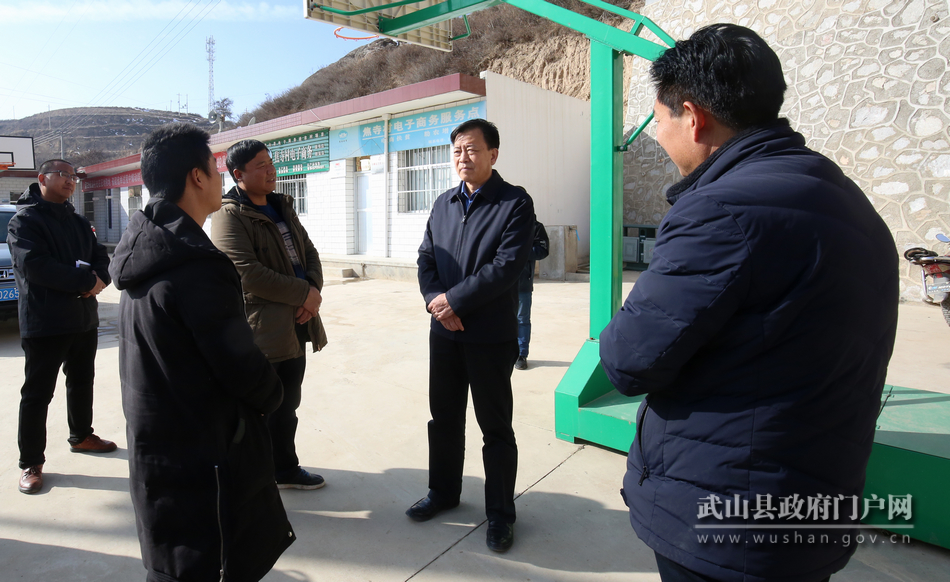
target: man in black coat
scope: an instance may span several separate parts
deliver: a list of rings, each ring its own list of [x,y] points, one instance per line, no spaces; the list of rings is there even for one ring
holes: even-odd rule
[[[149,582],[208,580],[255,582],[264,576],[295,538],[275,484],[271,443],[263,416],[276,410],[282,399],[282,388],[276,373],[255,343],[246,319],[239,275],[229,257],[217,250],[201,227],[207,216],[221,207],[221,178],[208,145],[209,134],[189,124],[171,124],[154,131],[143,144],[142,177],[152,196],[144,211],[134,213],[117,248],[111,270],[117,288],[122,290],[120,305],[120,376],[129,447],[130,488],[143,559]]]
[[[518,282],[518,294],[519,300],[517,316],[518,326],[518,340],[519,353],[514,368],[520,370],[524,370],[528,368],[527,359],[529,351],[531,332],[531,315],[534,275],[536,261],[543,260],[548,256],[550,242],[544,225],[536,221],[534,229],[534,235],[528,260]]]
[[[33,494],[42,490],[47,415],[61,365],[66,376],[68,422],[70,450],[74,452],[105,453],[116,451],[116,445],[95,435],[92,428],[95,361],[98,342],[98,304],[95,298],[110,282],[106,249],[97,240],[87,219],[76,213],[68,200],[79,180],[71,164],[55,158],[40,165],[38,183],[33,183],[18,201],[18,213],[9,221],[7,241],[10,248],[19,296],[18,306],[20,332],[25,358],[25,380],[21,390],[18,431],[20,477],[18,487],[22,493]]]
[[[517,449],[512,424],[513,407],[510,377],[518,355],[517,332],[518,278],[525,266],[534,232],[535,217],[532,199],[522,188],[506,183],[492,167],[498,157],[499,135],[496,126],[484,120],[474,119],[459,125],[451,134],[454,164],[462,183],[435,199],[419,253],[418,276],[427,311],[431,313],[429,391],[432,420],[428,423],[429,445],[429,494],[406,512],[412,520],[425,521],[460,503],[464,457],[464,435],[468,390],[470,385],[476,416],[484,438],[485,496],[488,521],[487,546],[494,551],[506,551],[513,544],[514,492],[517,467]]]
[[[669,581],[818,582],[844,567],[854,550],[863,488],[884,381],[895,338],[898,296],[898,257],[891,233],[863,193],[832,161],[805,147],[805,140],[778,116],[786,88],[779,58],[755,32],[737,25],[717,24],[700,29],[655,60],[651,72],[656,88],[657,140],[685,178],[666,192],[672,207],[660,224],[652,263],[637,282],[623,306],[599,337],[603,370],[621,393],[644,395],[622,489],[636,534],[655,551],[661,579]],[[855,293],[855,260],[873,267],[861,270],[860,292]]]

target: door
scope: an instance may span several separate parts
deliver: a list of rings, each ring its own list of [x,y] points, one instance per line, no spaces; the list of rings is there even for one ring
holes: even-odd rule
[[[356,254],[365,254],[368,252],[372,238],[372,220],[371,205],[369,189],[369,174],[357,174],[356,179],[356,250]]]

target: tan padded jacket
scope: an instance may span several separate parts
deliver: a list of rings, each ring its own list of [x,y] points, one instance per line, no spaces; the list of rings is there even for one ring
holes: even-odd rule
[[[273,193],[268,195],[268,202],[277,199],[281,213],[290,231],[307,280],[296,277],[279,230],[275,223],[252,205],[244,192],[235,186],[223,197],[221,209],[212,215],[211,238],[216,247],[230,257],[241,276],[247,320],[253,330],[255,342],[270,362],[274,363],[304,355],[295,332],[295,310],[304,303],[311,285],[322,291],[324,280],[318,253],[298,219],[290,196]],[[318,314],[307,323],[308,333],[315,352],[326,346],[327,338],[321,319]]]

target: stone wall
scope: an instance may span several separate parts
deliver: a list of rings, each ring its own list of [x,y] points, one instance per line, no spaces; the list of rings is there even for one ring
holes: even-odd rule
[[[782,112],[806,138],[808,146],[835,160],[862,189],[891,229],[900,251],[912,246],[924,246],[946,253],[948,246],[935,240],[938,232],[950,235],[950,74],[950,13],[947,0],[661,0],[648,3],[642,11],[675,39],[686,38],[699,27],[716,22],[731,22],[746,26],[761,34],[781,58],[789,87]],[[668,208],[664,191],[681,178],[675,167],[655,141],[652,123],[625,155],[625,222],[658,224]],[[634,58],[626,123],[629,132],[651,113],[655,97],[647,75],[649,62]],[[919,270],[902,260],[902,298],[915,299],[920,297]]]

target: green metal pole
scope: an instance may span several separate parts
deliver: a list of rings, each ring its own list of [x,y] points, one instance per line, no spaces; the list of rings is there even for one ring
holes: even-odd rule
[[[590,270],[591,276],[590,338],[596,339],[619,309],[621,302],[622,216],[623,200],[622,180],[623,170],[622,153],[617,146],[622,143],[623,95],[623,60],[621,54],[609,46],[592,40],[590,48],[591,96],[591,232]]]

